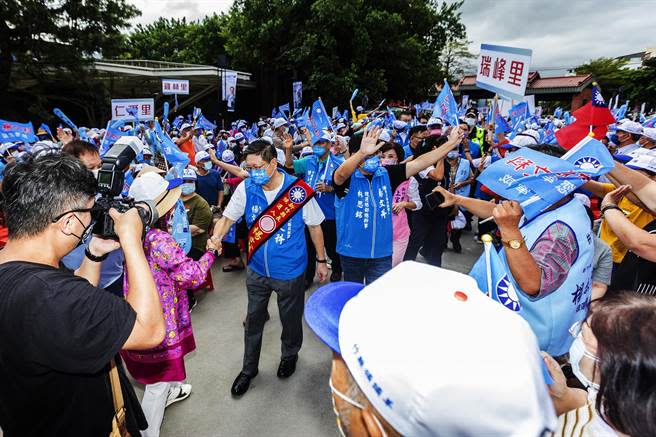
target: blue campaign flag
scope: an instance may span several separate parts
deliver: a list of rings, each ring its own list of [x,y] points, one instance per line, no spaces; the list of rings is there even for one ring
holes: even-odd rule
[[[656,116],[653,117],[647,120],[643,123],[643,127],[648,128],[652,128],[656,126]]]
[[[609,172],[615,167],[615,161],[606,147],[599,141],[589,136],[587,136],[577,144],[564,155],[561,158],[571,163],[580,170],[580,172],[588,174],[592,177],[600,176]]]
[[[169,109],[169,104],[168,102],[164,102],[163,107],[163,111],[162,120],[166,120],[168,119]]]
[[[34,133],[32,122],[24,123],[13,122],[0,119],[0,143],[17,142],[21,142],[32,143],[38,141],[38,137]]]
[[[50,137],[54,138],[54,137],[51,130],[47,124],[43,123],[42,123],[39,128],[40,129],[44,130],[46,132],[50,135]]]
[[[560,119],[562,115],[563,111],[561,107],[557,107],[554,111],[553,117]]]
[[[502,159],[495,162],[482,172],[477,179],[482,184],[501,197],[519,202],[522,206],[526,217],[530,220],[573,191],[589,180],[589,176],[571,163],[565,160],[547,155],[528,148],[523,148],[507,155]]]
[[[348,123],[349,118],[348,111],[349,110],[345,109],[341,116],[341,118],[344,118]]]
[[[519,312],[522,307],[519,298],[508,273],[498,253],[491,242],[484,238],[484,253],[474,265],[469,273],[470,276],[475,279],[480,290],[484,292],[486,295],[512,311]]]
[[[555,136],[555,128],[552,121],[550,121],[545,125],[544,130],[544,135],[542,139],[542,143],[547,144],[556,144],[557,140]]]
[[[529,114],[529,107],[527,102],[521,102],[510,108],[509,113],[510,120],[512,125],[515,125],[518,121],[526,119]]]
[[[333,130],[332,126],[331,121],[327,113],[323,104],[322,100],[319,98],[313,103],[312,107],[312,111],[309,122],[309,128],[313,137],[313,138],[320,137],[324,130]]]
[[[196,127],[199,128],[206,130],[212,130],[216,129],[217,126],[209,121],[204,115],[200,114],[198,118],[196,120]]]
[[[172,124],[175,129],[179,129],[182,124],[183,124],[184,118],[182,115],[180,115],[176,117],[172,123]]]
[[[169,165],[173,167],[173,175],[176,177],[182,177],[184,168],[189,164],[189,160],[188,155],[181,151],[173,141],[162,129],[158,120],[155,120],[155,131],[154,140],[165,157]]]
[[[59,108],[54,108],[53,111],[55,115],[56,115],[65,123],[71,128],[77,132],[78,128]]]
[[[351,96],[350,101],[353,101],[357,95],[359,91],[357,88],[353,91],[353,92]]]
[[[272,111],[271,118],[277,118],[276,113],[277,115],[277,110],[274,106],[274,108],[272,108]]]
[[[112,124],[110,120],[106,129],[105,133],[101,142],[99,153],[102,158],[117,140],[123,136],[128,134],[119,129],[120,125],[116,124]]]
[[[182,200],[178,199],[173,210],[171,235],[181,248],[187,253],[191,250],[192,242],[187,213]]]
[[[201,115],[201,108],[197,107],[194,107],[192,117],[193,120],[197,120]]]
[[[278,110],[285,115],[285,118],[287,118],[286,115],[290,113],[290,105],[289,103],[285,103],[285,104],[279,106]]]
[[[615,110],[613,114],[615,118],[618,122],[622,119],[625,118],[626,113],[628,109],[628,105],[626,103],[622,105],[616,110]]]
[[[445,79],[444,85],[435,102],[432,117],[438,117],[452,124],[456,125],[458,124],[457,105],[447,81]]]
[[[495,134],[502,133],[507,133],[511,131],[512,129],[511,127],[506,120],[501,114],[497,112],[495,118],[494,117],[495,129]]]

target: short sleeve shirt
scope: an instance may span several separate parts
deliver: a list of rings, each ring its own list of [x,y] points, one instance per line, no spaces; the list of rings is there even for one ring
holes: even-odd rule
[[[110,432],[114,410],[108,373],[110,360],[115,357],[132,332],[137,315],[126,301],[91,285],[88,281],[65,270],[45,265],[26,262],[8,262],[0,265],[0,375],[0,425],[6,437],[59,435],[74,436],[106,436]],[[126,407],[128,428],[132,435],[138,435],[138,428],[144,427],[144,418],[133,391],[119,364],[119,370]]]
[[[206,175],[202,175],[198,174],[196,183],[197,187],[197,193],[204,199],[205,199],[210,206],[217,206],[219,192],[224,190],[224,185],[222,180],[218,171],[214,170],[210,170]]]

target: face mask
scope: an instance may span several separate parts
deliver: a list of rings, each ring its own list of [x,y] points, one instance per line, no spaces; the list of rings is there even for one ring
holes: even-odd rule
[[[597,391],[599,390],[599,385],[593,382],[584,375],[580,367],[580,363],[583,357],[587,357],[595,362],[599,362],[598,356],[597,357],[586,350],[581,333],[579,333],[572,344],[569,351],[572,370],[574,374],[586,388],[594,390],[595,396]]]
[[[323,157],[326,153],[327,152],[325,148],[322,146],[313,146],[313,152],[315,156],[319,157]]]
[[[356,401],[348,397],[342,393],[335,389],[332,383],[332,379],[329,379],[329,385],[332,392],[337,396],[344,401],[357,408],[363,411],[364,406]],[[339,431],[342,437],[347,437],[343,429],[342,430],[342,425],[339,412],[337,410],[334,398],[331,395],[331,399],[333,407],[333,411],[336,417],[337,425]],[[383,437],[387,437],[386,432],[378,419],[375,415],[373,417],[376,423],[380,430]]]
[[[189,195],[194,193],[196,188],[195,185],[195,183],[186,183],[182,185],[181,190],[182,194],[185,195]]]
[[[207,162],[203,164],[203,168],[208,171],[212,169],[212,164],[211,162]]]
[[[468,118],[465,120],[468,126],[471,127],[475,125],[475,119],[471,118]]]
[[[260,186],[266,184],[270,180],[272,176],[268,175],[266,170],[269,166],[268,164],[266,167],[259,169],[253,169],[249,171],[249,175],[251,179],[255,184]]]
[[[375,173],[378,168],[379,168],[380,164],[380,159],[378,156],[374,156],[369,158],[364,161],[364,166],[363,164],[362,169],[366,172],[371,173]]]
[[[447,158],[452,160],[456,159],[459,155],[457,151],[451,151],[447,153]]]
[[[387,158],[389,159],[382,159],[382,165],[393,165],[397,164],[397,159],[391,158]]]

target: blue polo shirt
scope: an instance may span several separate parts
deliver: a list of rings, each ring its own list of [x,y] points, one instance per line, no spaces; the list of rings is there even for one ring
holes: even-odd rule
[[[196,185],[197,187],[196,192],[211,206],[217,205],[218,196],[218,192],[224,190],[224,185],[222,180],[218,171],[212,169],[207,174],[203,176],[198,173]]]

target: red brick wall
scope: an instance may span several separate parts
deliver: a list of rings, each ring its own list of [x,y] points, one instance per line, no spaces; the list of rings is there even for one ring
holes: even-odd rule
[[[592,95],[592,91],[589,86],[580,93],[573,96],[571,102],[571,107],[570,111],[574,111],[587,103],[591,99]]]

